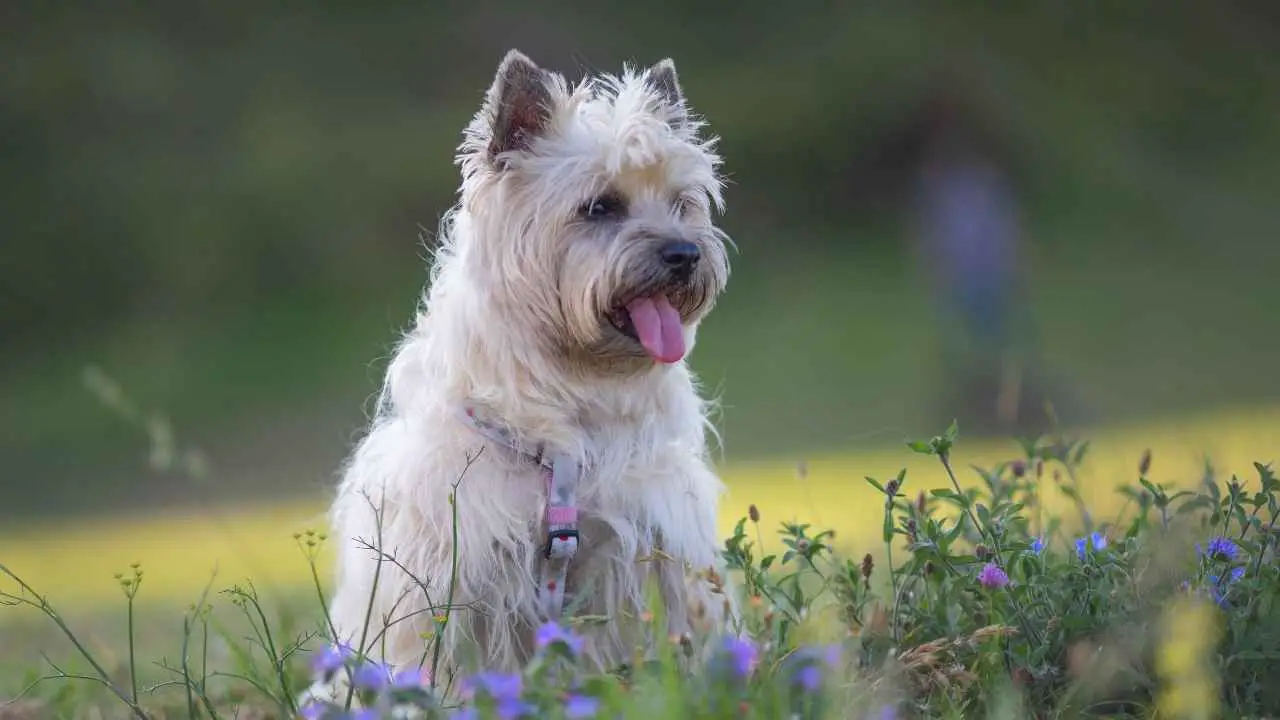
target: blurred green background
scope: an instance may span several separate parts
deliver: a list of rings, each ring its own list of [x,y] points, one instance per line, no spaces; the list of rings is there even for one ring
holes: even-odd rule
[[[1034,426],[1038,398],[1050,397],[1068,423],[1099,423],[1274,401],[1279,393],[1276,268],[1280,266],[1280,6],[1272,2],[978,3],[598,2],[586,5],[438,0],[432,3],[6,4],[0,11],[0,191],[4,219],[0,290],[0,522],[48,517],[325,492],[366,417],[390,346],[412,317],[436,224],[457,191],[453,152],[503,53],[513,46],[568,76],[674,57],[689,100],[719,135],[731,183],[724,226],[739,244],[728,293],[702,331],[692,363],[721,402],[726,458],[736,460],[885,445],[937,430],[954,415],[974,431],[1008,426],[983,422],[993,391],[969,373],[955,295],[940,290],[938,253],[921,249],[914,201],[940,126],[1004,174],[1017,220],[1016,270],[977,276],[976,287],[1009,290],[1001,303],[1023,311],[1031,328],[1021,417]],[[80,379],[87,364],[97,364],[145,407],[164,410],[181,438],[211,457],[217,481],[204,486],[145,468],[146,439],[93,399]]]

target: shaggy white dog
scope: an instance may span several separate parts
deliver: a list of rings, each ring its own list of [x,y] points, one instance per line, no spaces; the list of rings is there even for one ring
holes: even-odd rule
[[[339,638],[399,668],[431,660],[430,643],[442,642],[437,678],[472,662],[497,670],[515,671],[533,652],[533,629],[567,611],[610,618],[587,629],[586,656],[601,668],[633,660],[636,637],[628,630],[649,606],[646,587],[655,580],[671,633],[683,633],[701,616],[714,626],[735,609],[726,596],[690,571],[718,568],[717,505],[722,486],[706,458],[707,407],[685,362],[698,326],[728,282],[727,237],[713,224],[712,213],[723,209],[715,139],[699,137],[703,123],[690,114],[669,59],[645,70],[586,78],[575,86],[511,50],[460,146],[461,201],[446,218],[422,310],[390,363],[376,418],[350,459],[331,512],[339,566],[330,616]],[[447,605],[449,621],[434,637]]]

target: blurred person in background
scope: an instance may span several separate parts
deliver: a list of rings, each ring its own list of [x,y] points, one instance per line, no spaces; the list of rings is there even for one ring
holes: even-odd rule
[[[909,199],[913,248],[940,315],[945,411],[971,429],[986,432],[1032,433],[1043,429],[1045,398],[1031,380],[1037,358],[1036,328],[1027,304],[1024,266],[1020,251],[1024,240],[1017,198],[992,130],[981,121],[964,86],[948,77],[932,87],[912,124],[916,141],[914,171]]]

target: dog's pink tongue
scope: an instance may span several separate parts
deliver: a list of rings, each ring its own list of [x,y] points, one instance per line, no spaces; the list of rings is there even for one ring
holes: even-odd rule
[[[683,357],[686,351],[682,325],[679,313],[671,306],[664,294],[651,297],[638,298],[628,303],[627,309],[640,342],[652,358],[662,363],[676,363]]]

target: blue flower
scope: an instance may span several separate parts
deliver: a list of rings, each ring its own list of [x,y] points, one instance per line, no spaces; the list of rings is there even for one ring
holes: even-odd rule
[[[588,696],[574,694],[569,696],[565,703],[564,708],[566,717],[572,720],[595,717],[599,709],[600,703],[599,699]]]
[[[401,689],[414,689],[423,687],[424,683],[424,677],[421,671],[413,669],[405,669],[395,673],[391,679],[391,684],[394,688]]]
[[[880,707],[877,716],[877,720],[897,720],[898,714],[894,705],[890,704],[887,704]]]
[[[522,695],[522,678],[520,674],[507,674],[492,672],[483,672],[463,680],[461,686],[464,697],[472,697],[479,691],[483,691],[498,700],[517,699]]]
[[[1089,538],[1080,538],[1075,541],[1075,545],[1077,553],[1080,559],[1084,560],[1086,553],[1086,540],[1089,540],[1092,547],[1095,551],[1100,551],[1106,548],[1108,544],[1108,540],[1105,534],[1094,531]]]
[[[1214,601],[1221,606],[1226,606],[1226,598],[1232,584],[1236,583],[1244,577],[1245,569],[1241,566],[1237,566],[1231,570],[1225,581],[1217,575],[1212,575],[1208,577],[1209,583],[1209,591]]]
[[[821,667],[813,664],[809,664],[800,668],[796,673],[794,677],[795,682],[807,691],[813,692],[818,690],[821,685],[822,679]]]
[[[1044,541],[1040,536],[1033,539],[1030,547],[1033,553],[1038,555],[1043,552],[1045,545]]]
[[[354,650],[349,646],[342,644],[325,646],[312,657],[312,669],[315,674],[327,680],[336,672],[343,667],[348,660],[355,655]]]
[[[1210,560],[1223,560],[1228,562],[1232,561],[1236,558],[1239,549],[1235,542],[1230,539],[1223,536],[1212,538],[1208,544],[1207,551],[1202,549],[1197,542],[1197,549],[1198,553]]]
[[[357,689],[378,692],[382,690],[390,682],[390,673],[387,666],[374,662],[368,662],[363,664],[354,671],[352,678],[352,683]]]
[[[547,622],[537,629],[535,637],[535,646],[539,649],[543,649],[561,641],[575,657],[581,652],[584,640],[555,622]]]
[[[758,661],[758,650],[750,641],[727,635],[722,641],[721,652],[717,653],[715,660],[717,664],[727,663],[731,674],[740,679],[744,679],[752,673]]]

